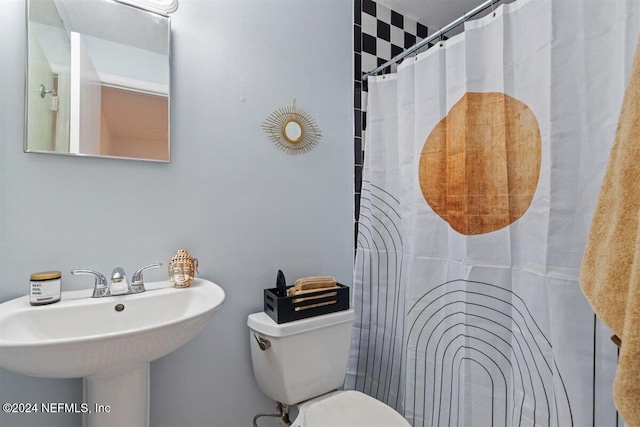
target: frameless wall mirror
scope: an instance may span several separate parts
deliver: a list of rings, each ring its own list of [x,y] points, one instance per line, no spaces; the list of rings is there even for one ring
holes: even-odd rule
[[[102,156],[168,162],[170,158],[169,124],[170,64],[170,18],[109,0],[27,0],[28,58],[27,64],[25,152],[51,153],[97,157]]]

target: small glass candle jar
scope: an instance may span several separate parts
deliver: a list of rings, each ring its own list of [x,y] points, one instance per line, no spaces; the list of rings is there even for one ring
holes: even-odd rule
[[[61,271],[47,271],[35,273],[30,276],[30,281],[29,300],[31,305],[43,305],[58,302],[61,298]]]

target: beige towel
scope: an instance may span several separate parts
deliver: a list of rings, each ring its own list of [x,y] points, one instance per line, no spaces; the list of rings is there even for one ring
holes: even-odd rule
[[[640,427],[640,46],[636,51],[631,77],[625,95],[614,143],[594,215],[580,274],[580,284],[595,312],[621,340],[620,353],[613,392],[616,408],[630,427]]]
[[[301,278],[296,281],[293,287],[289,288],[287,291],[287,296],[296,295],[300,293],[305,293],[301,291],[317,291],[322,290],[328,288],[337,288],[336,281],[332,276],[313,276],[311,277]]]

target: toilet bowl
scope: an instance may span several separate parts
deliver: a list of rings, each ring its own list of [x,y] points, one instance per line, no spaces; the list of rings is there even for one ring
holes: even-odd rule
[[[329,393],[303,403],[298,406],[299,412],[291,427],[407,427],[411,425],[397,412],[385,404],[359,391],[348,390]]]
[[[278,324],[265,313],[261,312],[249,315],[247,322],[250,330],[251,352],[254,375],[261,391],[270,398],[285,405],[298,407],[298,415],[291,425],[297,427],[406,427],[410,424],[395,410],[383,403],[360,392],[351,390],[337,391],[343,384],[346,372],[352,327],[355,314],[352,309],[286,323]]]

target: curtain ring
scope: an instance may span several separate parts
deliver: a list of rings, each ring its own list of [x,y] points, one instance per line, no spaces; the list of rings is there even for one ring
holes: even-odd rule
[[[495,17],[496,16],[495,12],[494,7],[495,2],[493,0],[491,4],[492,13],[492,17]]]
[[[440,28],[439,45],[441,48],[443,45],[443,37],[442,28]]]

